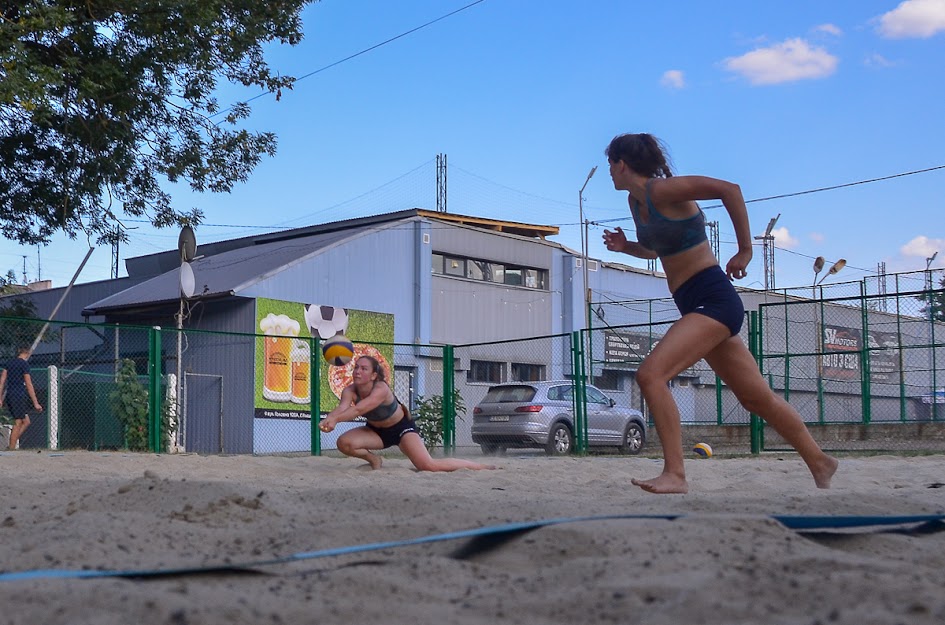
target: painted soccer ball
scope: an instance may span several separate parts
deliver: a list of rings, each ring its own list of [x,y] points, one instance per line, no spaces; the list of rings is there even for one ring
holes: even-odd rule
[[[316,335],[322,339],[330,339],[339,333],[343,334],[347,332],[348,326],[348,315],[346,309],[337,307],[312,304],[305,304],[304,309],[304,317],[312,335]]]

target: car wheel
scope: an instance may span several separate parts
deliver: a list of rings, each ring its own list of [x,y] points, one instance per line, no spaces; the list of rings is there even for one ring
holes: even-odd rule
[[[631,421],[626,427],[624,432],[620,449],[620,453],[634,455],[639,454],[643,447],[645,442],[645,433],[642,427],[636,421]]]
[[[481,450],[483,455],[504,455],[506,451],[506,447],[502,445],[490,443],[482,443],[481,446]]]
[[[570,454],[573,447],[573,436],[571,431],[568,426],[562,423],[557,423],[552,427],[546,447],[546,453],[549,455],[558,456]]]

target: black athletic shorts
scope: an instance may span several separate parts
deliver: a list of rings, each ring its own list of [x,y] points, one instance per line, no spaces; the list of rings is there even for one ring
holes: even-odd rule
[[[379,435],[385,448],[395,446],[400,444],[400,440],[405,433],[412,432],[418,433],[415,422],[410,418],[406,416],[392,426],[382,428],[375,426],[369,422],[365,425]]]
[[[12,417],[15,419],[22,419],[28,417],[29,410],[33,407],[28,397],[15,395],[11,396],[8,394],[5,400]]]
[[[691,277],[676,290],[673,297],[679,311],[683,315],[694,312],[707,316],[720,322],[729,328],[732,336],[739,335],[745,316],[743,303],[734,286],[720,266],[715,265],[703,270]]]

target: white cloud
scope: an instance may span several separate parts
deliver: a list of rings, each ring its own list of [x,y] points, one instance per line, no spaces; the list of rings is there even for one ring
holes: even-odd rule
[[[793,249],[797,247],[800,242],[790,234],[789,230],[785,227],[771,229],[771,233],[774,237],[776,246],[785,249]]]
[[[769,47],[756,49],[741,56],[728,58],[723,61],[723,66],[728,70],[746,77],[752,84],[759,85],[776,84],[806,79],[818,79],[831,75],[836,69],[838,59],[822,48],[810,46],[804,39],[794,38]]]
[[[935,239],[929,238],[923,235],[921,235],[912,239],[900,248],[900,253],[905,256],[924,258],[930,258],[935,252],[945,253],[945,239]]]
[[[896,66],[894,62],[889,60],[877,53],[873,53],[866,57],[864,64],[869,67],[876,67],[883,68]]]
[[[685,87],[685,80],[684,73],[680,70],[667,70],[660,79],[660,84],[665,87],[673,89],[681,89]]]
[[[879,31],[882,36],[893,39],[914,38],[927,38],[941,32],[945,32],[945,0],[905,0],[894,9],[879,17]]]
[[[841,29],[833,24],[827,23],[816,26],[813,30],[816,32],[820,32],[831,35],[836,36],[841,36],[843,33]]]
[[[813,232],[809,234],[809,238],[813,241],[817,243],[822,243],[825,241],[825,237],[823,233],[817,232]]]

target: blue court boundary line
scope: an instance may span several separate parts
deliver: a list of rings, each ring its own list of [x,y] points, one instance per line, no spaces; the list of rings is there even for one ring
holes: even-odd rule
[[[160,569],[96,570],[45,569],[0,573],[0,582],[46,579],[71,579],[116,578],[141,579],[215,573],[249,573],[255,567],[411,546],[454,540],[487,536],[513,535],[544,527],[583,522],[617,520],[660,520],[673,521],[688,516],[683,514],[665,515],[631,514],[555,518],[532,521],[508,523],[406,539],[347,546],[297,553],[278,558],[237,564],[224,564]],[[775,515],[764,517],[778,522],[789,529],[801,531],[940,523],[945,522],[945,514],[906,516],[809,516]]]

